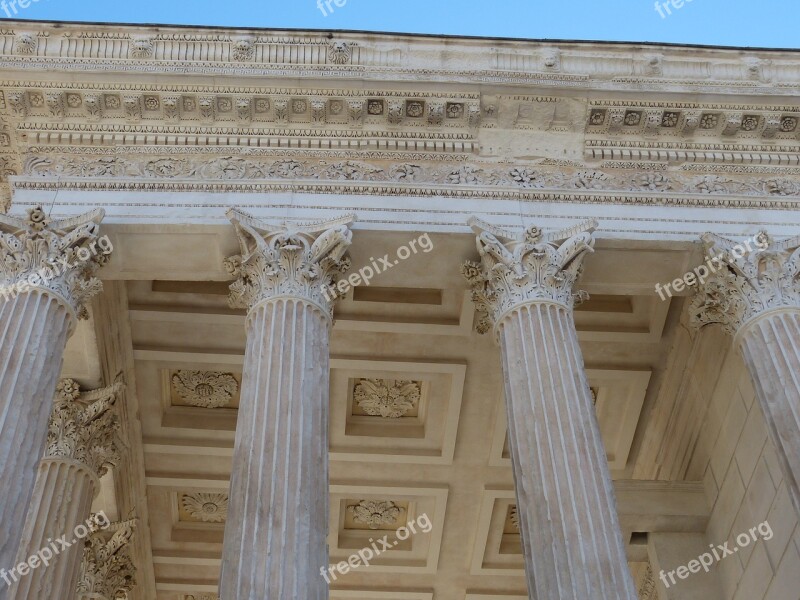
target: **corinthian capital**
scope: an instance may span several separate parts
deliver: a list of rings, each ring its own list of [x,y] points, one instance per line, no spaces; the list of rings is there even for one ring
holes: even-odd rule
[[[93,532],[87,539],[85,544],[80,576],[77,588],[77,599],[82,600],[96,599],[101,600],[115,600],[128,597],[127,593],[135,586],[135,567],[130,552],[130,546],[137,520],[133,519],[128,521],[110,524],[107,529]]]
[[[476,218],[471,218],[468,222],[477,236],[477,248],[481,259],[480,263],[466,262],[460,270],[472,288],[472,297],[480,316],[477,328],[482,334],[499,322],[510,310],[527,303],[543,301],[561,304],[571,309],[577,300],[585,299],[585,292],[574,293],[573,287],[582,269],[583,258],[587,252],[593,252],[594,239],[592,234],[597,226],[596,221],[588,221],[572,228],[552,233],[543,233],[538,227],[530,227],[518,236],[495,227]]]
[[[57,295],[64,301],[82,318],[86,317],[85,302],[102,290],[102,283],[93,275],[97,268],[108,260],[109,246],[98,247],[99,226],[105,211],[98,209],[77,217],[50,222],[41,206],[29,210],[25,219],[0,214],[0,294],[7,299],[31,289],[41,289]]]
[[[776,242],[766,232],[761,232],[753,238],[740,242],[709,233],[702,236],[709,265],[713,271],[705,281],[699,284],[697,293],[690,306],[690,322],[698,328],[713,323],[721,323],[725,330],[734,335],[749,320],[771,309],[792,308],[800,310],[800,236]]]
[[[348,225],[354,221],[353,215],[325,222],[310,224],[285,224],[277,225],[258,220],[237,210],[229,210],[228,215],[235,226],[242,254],[226,259],[226,267],[237,279],[230,287],[229,303],[232,307],[251,309],[261,302],[280,297],[301,297],[319,306],[327,314],[331,313],[333,304],[329,289],[337,273],[345,272],[350,267],[350,259],[345,256],[353,238]]]
[[[81,393],[78,384],[69,378],[59,382],[49,424],[46,453],[46,458],[65,458],[77,461],[85,465],[99,478],[105,475],[109,467],[118,464],[120,458],[117,440],[117,432],[119,425],[115,409],[116,397],[124,387],[120,382],[99,390]]]

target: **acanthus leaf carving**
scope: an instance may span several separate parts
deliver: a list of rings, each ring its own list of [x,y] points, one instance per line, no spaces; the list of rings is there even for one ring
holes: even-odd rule
[[[791,308],[800,310],[800,236],[777,242],[764,231],[755,236],[754,241],[740,242],[709,233],[702,236],[709,262],[716,268],[703,283],[698,285],[698,290],[690,305],[690,321],[696,328],[719,322],[728,333],[735,335],[745,323],[762,313],[772,309]]]
[[[472,289],[472,297],[479,315],[477,330],[482,334],[501,321],[506,314],[515,308],[531,302],[542,301],[560,304],[570,309],[578,302],[585,299],[584,294],[575,292],[573,287],[581,272],[585,254],[593,251],[596,222],[589,221],[563,231],[546,234],[537,227],[529,227],[519,237],[473,217],[468,223],[476,234],[477,249],[481,259],[480,263],[468,261],[460,269]]]
[[[85,465],[99,478],[103,477],[110,467],[119,465],[120,457],[117,435],[119,425],[115,405],[117,397],[124,387],[120,382],[102,389],[81,393],[79,386],[74,380],[64,379],[59,382],[49,422],[45,456],[49,458],[63,458],[77,461]]]
[[[83,215],[52,222],[40,206],[28,210],[28,216],[24,219],[0,214],[0,294],[7,298],[32,289],[41,289],[55,294],[68,304],[79,317],[84,318],[88,315],[84,304],[102,289],[102,282],[93,275],[96,270],[108,261],[108,253],[97,250],[100,223],[104,215],[103,209],[96,209]]]
[[[103,599],[110,600],[124,600],[136,584],[135,575],[136,571],[130,550],[137,520],[133,519],[125,522],[111,524],[107,530],[94,532],[90,534],[85,543],[80,575],[77,587],[77,600]]]
[[[319,306],[326,314],[331,315],[335,298],[330,297],[330,287],[335,281],[336,274],[345,272],[350,266],[350,261],[346,254],[352,240],[352,233],[349,228],[354,219],[352,215],[329,221],[311,224],[286,223],[278,225],[261,221],[240,211],[231,209],[227,214],[235,227],[242,254],[231,257],[225,261],[226,268],[237,279],[230,287],[229,303],[233,307],[252,309],[257,304],[281,296],[301,297]]]

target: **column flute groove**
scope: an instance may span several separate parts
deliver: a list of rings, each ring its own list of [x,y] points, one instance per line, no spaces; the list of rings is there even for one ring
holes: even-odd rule
[[[572,290],[581,271],[584,254],[593,250],[593,221],[562,232],[546,234],[536,228],[528,228],[520,238],[473,218],[470,223],[476,234],[481,263],[466,262],[461,271],[470,283],[479,315],[478,330],[483,333],[493,329],[500,345],[505,384],[505,394],[509,436],[529,596],[538,600],[581,600],[598,597],[608,600],[636,600],[620,530],[610,474],[574,325],[572,305],[586,296]]]
[[[714,323],[720,324],[732,335],[752,380],[757,400],[765,420],[770,441],[774,446],[785,483],[796,513],[800,518],[800,375],[800,252],[800,236],[777,242],[764,231],[752,238],[739,243],[710,233],[703,236],[707,256],[723,265],[700,284],[690,307],[691,323],[698,328]]]
[[[320,570],[327,567],[328,499],[328,448],[329,342],[333,305],[326,295],[336,273],[344,271],[350,263],[345,255],[352,236],[348,228],[351,218],[311,225],[269,225],[237,211],[230,212],[243,252],[226,263],[238,279],[231,286],[231,305],[247,308],[247,339],[223,553],[220,597],[241,600],[326,600],[329,592]]]
[[[76,318],[87,317],[85,302],[102,289],[102,283],[93,276],[94,271],[108,259],[103,249],[111,246],[98,243],[99,224],[104,214],[101,208],[79,217],[51,222],[40,207],[29,209],[27,219],[0,214],[0,481],[15,483],[0,486],[0,518],[5,532],[0,539],[0,568],[11,569],[20,543],[26,513],[36,479],[36,465],[43,456],[48,418],[66,343],[76,324]],[[0,589],[0,600],[7,598],[7,589]]]

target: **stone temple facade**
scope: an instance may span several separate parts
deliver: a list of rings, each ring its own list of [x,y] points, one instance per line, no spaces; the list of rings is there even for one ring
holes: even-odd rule
[[[354,33],[56,24],[5,21],[0,32],[0,586],[0,600],[727,600],[798,600],[800,575],[800,52],[651,45],[470,39]]]

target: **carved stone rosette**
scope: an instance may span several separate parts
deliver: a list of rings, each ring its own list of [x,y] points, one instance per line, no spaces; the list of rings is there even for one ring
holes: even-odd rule
[[[390,526],[395,523],[405,509],[396,506],[394,502],[390,501],[361,500],[357,505],[350,505],[347,510],[353,514],[353,519],[356,523],[360,523],[366,525],[371,529],[377,530],[385,526]]]
[[[581,271],[584,254],[593,251],[594,240],[592,233],[596,227],[596,222],[590,221],[573,228],[556,233],[544,234],[538,227],[530,227],[519,237],[495,227],[476,218],[471,218],[468,222],[477,236],[477,246],[481,259],[480,263],[468,261],[462,267],[462,273],[472,287],[472,297],[480,317],[477,327],[479,332],[485,333],[508,313],[518,307],[531,302],[551,302],[570,308],[585,297],[584,293],[573,293],[573,287]]]
[[[108,254],[98,249],[96,243],[99,238],[99,226],[105,211],[98,209],[77,217],[50,222],[41,206],[28,210],[27,218],[23,219],[0,214],[0,295],[8,299],[32,289],[42,290],[53,294],[66,304],[80,317],[87,317],[85,303],[102,289],[102,283],[93,275],[97,268],[107,262]]]
[[[712,323],[719,323],[732,334],[753,382],[756,395],[764,415],[769,437],[776,451],[786,486],[796,512],[800,517],[800,366],[800,236],[778,242],[763,232],[756,237],[756,245],[748,250],[746,244],[708,234],[703,236],[708,257],[721,256],[724,262],[700,287],[690,306],[691,322],[699,327]]]
[[[38,467],[36,480],[15,564],[25,561],[52,540],[73,532],[77,526],[86,522],[90,515],[92,502],[99,489],[99,480],[110,466],[119,463],[116,432],[119,426],[115,411],[115,400],[123,385],[119,383],[100,390],[81,393],[78,384],[70,379],[64,379],[58,384],[47,437],[47,449]],[[13,585],[9,591],[8,600],[37,600],[41,598],[64,599],[73,598],[81,564],[81,544],[74,544],[54,557],[48,568],[36,569]]]
[[[330,221],[306,225],[287,224],[275,225],[258,220],[237,210],[229,210],[228,215],[236,229],[242,254],[228,258],[225,263],[230,273],[238,278],[230,287],[231,291],[229,299],[231,307],[251,309],[260,303],[282,297],[300,297],[316,305],[327,314],[332,314],[332,298],[326,293],[336,274],[347,271],[351,263],[345,255],[352,241],[352,234],[348,227],[355,217],[349,216]]]
[[[130,552],[130,548],[136,524],[135,519],[125,522],[112,524],[107,531],[99,531],[90,535],[85,546],[80,576],[77,587],[77,600],[115,600],[127,598],[127,594],[136,585],[135,574],[136,570]]]
[[[755,244],[749,241],[750,251],[743,243],[709,233],[702,236],[708,258],[719,257],[722,266],[701,285],[690,306],[691,323],[699,328],[712,323],[720,323],[728,333],[734,335],[750,320],[771,309],[794,308],[800,310],[800,236],[776,243],[766,232],[760,232],[755,238]]]

